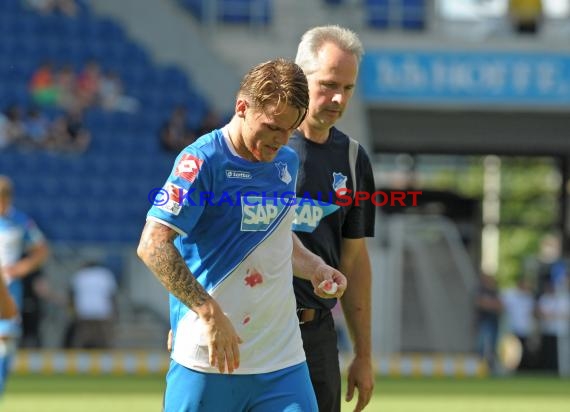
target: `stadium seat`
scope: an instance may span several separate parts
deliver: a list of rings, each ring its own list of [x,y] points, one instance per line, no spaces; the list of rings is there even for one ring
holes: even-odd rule
[[[390,17],[391,11],[390,4],[390,0],[365,0],[364,4],[365,8],[366,21],[369,26],[373,28],[380,29],[385,29],[389,27],[390,23]]]
[[[0,14],[16,13],[24,11],[23,10],[20,0],[2,0],[4,1],[0,1]]]
[[[212,10],[215,19],[221,22],[231,24],[249,24],[266,25],[270,23],[272,19],[272,0],[220,0],[217,2],[218,10]],[[203,0],[180,0],[181,5],[187,9],[196,19],[203,22],[207,20],[209,11],[207,8],[207,3]]]
[[[407,30],[420,30],[425,27],[426,13],[426,0],[399,0],[395,1],[389,0],[365,0],[364,4],[366,12],[366,21],[369,26],[376,29],[384,29],[397,27]]]
[[[426,0],[402,0],[402,28],[410,30],[422,30],[425,28],[426,20]]]

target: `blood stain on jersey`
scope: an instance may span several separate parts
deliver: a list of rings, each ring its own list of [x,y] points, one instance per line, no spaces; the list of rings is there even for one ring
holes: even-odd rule
[[[193,183],[195,179],[199,172],[204,160],[190,154],[184,154],[177,164],[175,171],[175,175],[180,177],[188,182]]]
[[[259,284],[263,283],[263,277],[257,270],[253,269],[248,269],[247,274],[248,275],[244,278],[245,282],[245,285],[252,287],[252,288]]]
[[[242,323],[244,325],[245,325],[250,322],[251,318],[250,315],[247,315],[243,318]]]

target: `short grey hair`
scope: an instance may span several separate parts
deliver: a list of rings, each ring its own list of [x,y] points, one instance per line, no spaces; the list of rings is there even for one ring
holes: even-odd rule
[[[333,43],[343,50],[353,54],[357,59],[360,64],[364,50],[362,43],[356,33],[349,29],[336,25],[329,25],[325,26],[318,26],[310,29],[304,33],[299,44],[295,61],[303,70],[307,76],[317,70],[317,55],[322,46],[327,43]]]

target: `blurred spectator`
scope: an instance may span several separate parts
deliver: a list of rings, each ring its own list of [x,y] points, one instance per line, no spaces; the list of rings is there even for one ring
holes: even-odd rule
[[[85,66],[77,78],[77,99],[81,109],[84,109],[96,105],[98,102],[101,77],[101,71],[99,63],[95,60],[91,60]]]
[[[541,295],[545,289],[545,285],[550,284],[555,288],[559,285],[565,284],[567,275],[566,263],[562,257],[561,242],[559,236],[548,234],[541,239],[540,248],[537,259],[536,277],[537,279],[537,295]]]
[[[85,128],[83,124],[82,112],[76,109],[68,112],[64,119],[66,123],[67,127],[68,138],[69,138],[67,147],[72,151],[83,153],[87,148],[91,139],[90,133]]]
[[[501,298],[503,304],[506,324],[507,326],[507,332],[514,334],[519,340],[522,346],[523,350],[521,361],[518,369],[533,369],[536,365],[536,354],[537,348],[532,339],[535,328],[535,321],[534,317],[535,309],[535,301],[528,282],[526,279],[521,277],[517,282],[516,287],[503,291]]]
[[[78,108],[82,110],[95,106],[101,106],[106,110],[133,113],[137,111],[139,104],[137,100],[124,94],[122,81],[116,72],[110,71],[103,73],[98,62],[90,59],[78,76],[71,66],[66,64],[54,72],[51,62],[44,62],[33,74],[30,80],[29,89],[35,103],[41,106],[52,106],[56,105],[68,111]]]
[[[65,15],[70,17],[74,17],[77,13],[77,5],[75,0],[25,0],[28,6],[43,14],[49,14],[58,11]]]
[[[43,14],[48,14],[54,11],[55,4],[55,0],[25,0],[28,6],[39,12]]]
[[[70,110],[76,107],[78,103],[76,95],[77,93],[77,81],[75,73],[73,69],[70,65],[64,65],[57,71],[56,76],[57,100],[57,105],[66,110]]]
[[[509,16],[512,25],[515,31],[521,34],[533,34],[538,31],[542,22],[543,13],[542,0],[509,0]]]
[[[491,371],[496,371],[496,356],[499,328],[499,321],[503,306],[498,292],[497,283],[495,278],[486,274],[482,274],[476,298],[477,332],[477,349],[479,354],[486,362]]]
[[[6,121],[4,126],[5,138],[7,145],[21,143],[25,137],[25,127],[22,116],[21,107],[13,105],[6,109],[5,114]]]
[[[71,299],[74,315],[73,333],[71,339],[71,346],[77,348],[110,348],[113,344],[113,332],[116,315],[116,301],[117,285],[114,275],[109,269],[94,262],[89,262],[72,276],[70,287]]]
[[[100,81],[99,93],[101,105],[104,109],[111,111],[120,111],[130,113],[137,112],[139,104],[137,100],[132,97],[123,94],[123,85],[121,80],[117,73],[112,71],[106,71]]]
[[[34,72],[30,81],[29,88],[35,103],[44,106],[55,106],[58,102],[58,89],[55,82],[53,67],[50,62],[44,62]]]
[[[539,297],[538,304],[538,312],[541,335],[541,349],[540,364],[541,368],[551,371],[558,371],[559,359],[559,348],[558,343],[559,339],[567,337],[569,333],[570,319],[570,297],[566,288],[560,288],[557,292],[551,283],[545,285],[544,293]]]
[[[215,129],[220,128],[225,124],[218,113],[212,109],[207,112],[207,113],[202,120],[200,125],[196,132],[196,137],[199,137],[210,132]]]
[[[178,152],[196,140],[196,136],[192,130],[188,127],[187,118],[187,111],[186,106],[180,105],[175,108],[167,122],[162,126],[160,133],[160,140],[163,148],[169,151]]]
[[[49,119],[37,108],[31,108],[24,120],[25,137],[26,137],[25,145],[36,148],[44,147],[48,136],[50,125]]]
[[[75,109],[57,118],[53,123],[50,129],[48,140],[46,142],[46,147],[52,150],[76,153],[83,153],[87,148],[91,140],[91,136],[88,130],[84,128],[82,118],[82,113],[79,109]]]
[[[78,8],[75,0],[55,0],[57,9],[64,14],[70,17],[74,17],[77,14]]]

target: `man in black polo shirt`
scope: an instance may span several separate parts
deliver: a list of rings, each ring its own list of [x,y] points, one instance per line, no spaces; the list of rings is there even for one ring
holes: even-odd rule
[[[348,279],[348,287],[341,301],[343,310],[351,336],[355,355],[349,367],[346,400],[351,401],[354,389],[358,387],[358,402],[355,410],[360,412],[368,403],[372,394],[374,382],[371,354],[371,267],[365,238],[374,236],[375,209],[370,201],[342,206],[337,205],[336,191],[343,190],[374,192],[374,180],[369,159],[364,149],[333,126],[344,111],[354,89],[363,47],[355,33],[337,26],[325,26],[312,28],[304,34],[298,48],[296,62],[305,72],[309,85],[310,102],[306,118],[289,140],[289,144],[299,155],[300,164],[297,185],[298,209],[293,229],[305,246],[328,264],[340,270]],[[316,394],[320,412],[340,412],[340,374],[336,334],[330,309],[336,304],[336,299],[322,299],[315,295],[311,283],[299,278],[293,278],[303,342],[313,386]]]

